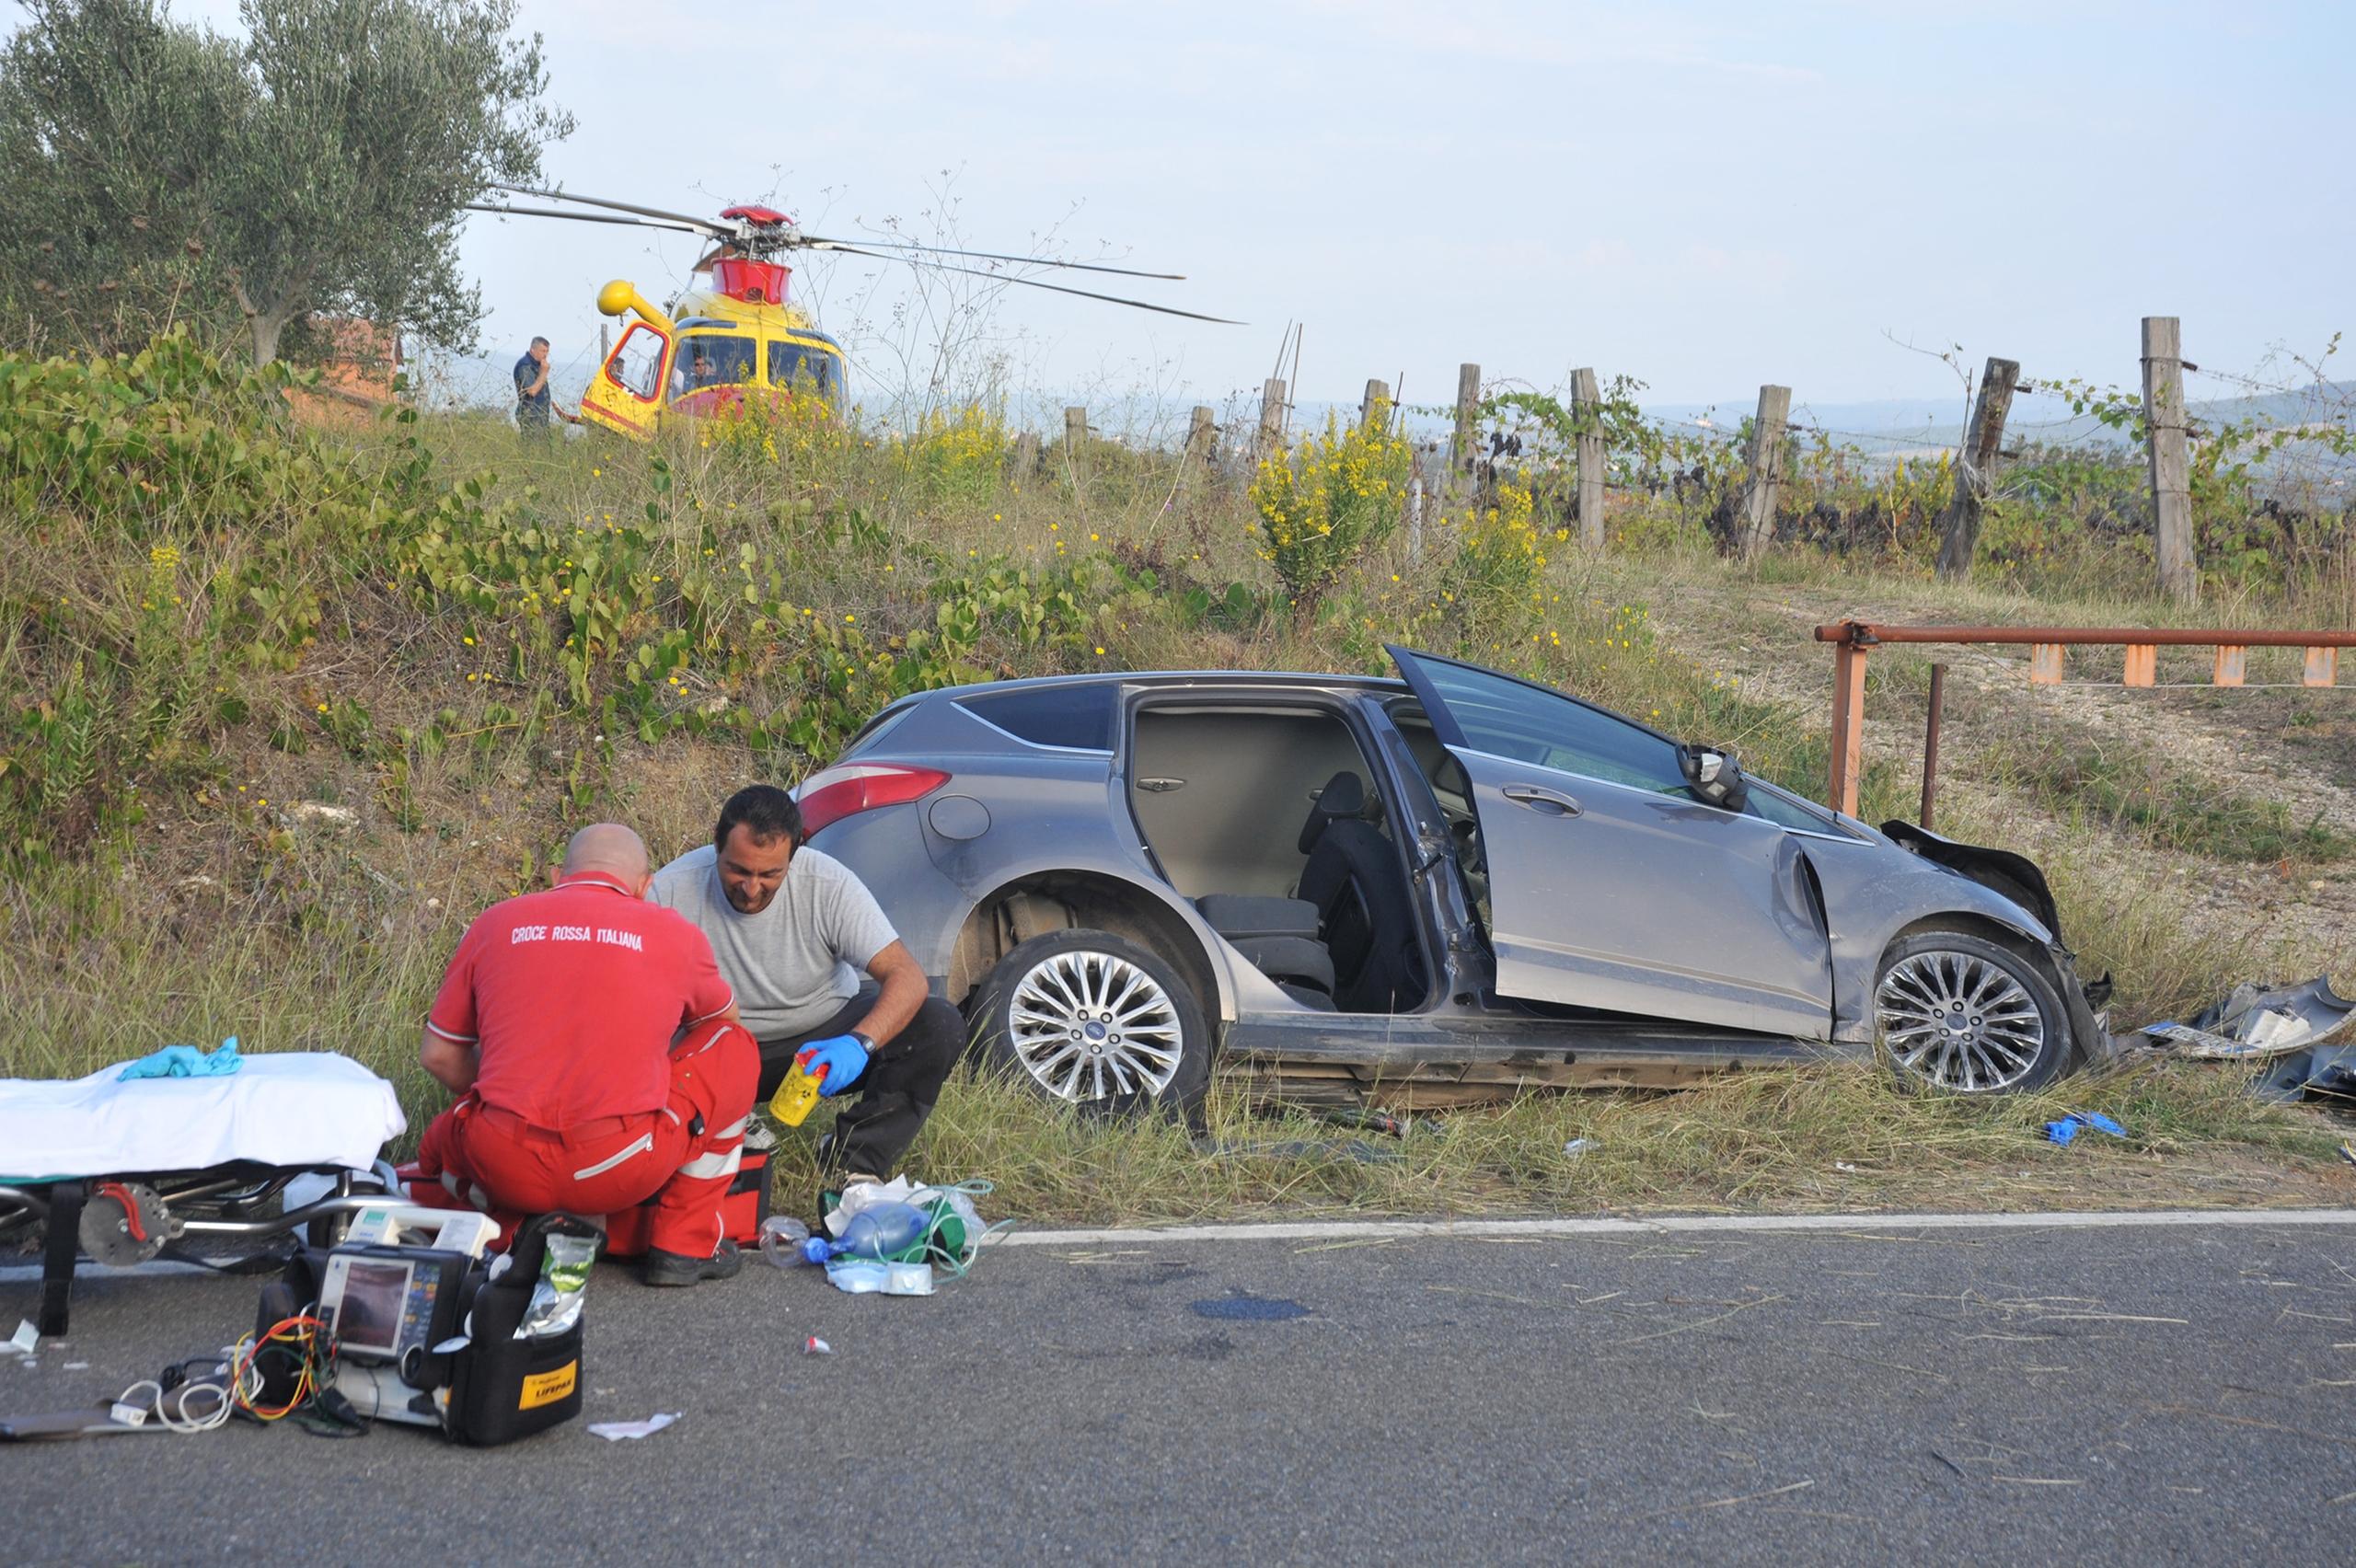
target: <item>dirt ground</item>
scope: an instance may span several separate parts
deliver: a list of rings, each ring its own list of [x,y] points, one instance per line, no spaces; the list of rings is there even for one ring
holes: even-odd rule
[[[1907,645],[1873,654],[1865,735],[1865,757],[1896,767],[1911,800],[1922,768],[1928,661],[1947,664],[1939,787],[1947,810],[2002,821],[2032,857],[2083,827],[2056,820],[2049,802],[2033,801],[2006,779],[2005,752],[2028,737],[2059,735],[2077,748],[2116,740],[2240,797],[2281,802],[2291,823],[2356,839],[2356,678],[2327,690],[2220,689],[2209,685],[2209,649],[2163,650],[2159,688],[2130,689],[2119,684],[2116,650],[2074,650],[2066,685],[2031,686],[2027,647]],[[1847,618],[1935,624],[1991,618],[1984,604],[1959,613],[1951,591],[1892,582],[1862,595],[1854,583],[1809,585],[1665,577],[1626,585],[1647,596],[1663,638],[1684,652],[1723,666],[1745,690],[1819,714],[1830,711],[1833,651],[1812,640],[1812,628]],[[2121,860],[2180,880],[2187,919],[2223,932],[2265,926],[2306,964],[2298,977],[2356,974],[2356,858],[2254,862],[2168,851],[2124,833],[2110,833]],[[2252,681],[2297,681],[2297,651],[2252,651]]]

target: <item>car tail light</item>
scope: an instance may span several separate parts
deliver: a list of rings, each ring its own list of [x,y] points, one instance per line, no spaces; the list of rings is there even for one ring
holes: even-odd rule
[[[805,841],[827,826],[863,811],[916,801],[948,782],[953,776],[938,769],[885,764],[852,764],[826,769],[804,781],[797,792]]]

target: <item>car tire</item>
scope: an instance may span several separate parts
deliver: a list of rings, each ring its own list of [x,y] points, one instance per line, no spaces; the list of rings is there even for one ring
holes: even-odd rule
[[[2020,952],[1969,931],[1947,929],[1915,932],[1890,946],[1877,969],[1874,998],[1877,1040],[1904,1083],[1969,1095],[2039,1090],[2063,1074],[2073,1058],[2074,1045],[2068,1012],[2050,982]]]
[[[977,1059],[1048,1100],[1114,1117],[1172,1113],[1191,1124],[1198,1120],[1209,1077],[1212,1034],[1194,990],[1161,956],[1105,930],[1078,928],[1049,932],[1020,943],[984,978],[968,1009]]]

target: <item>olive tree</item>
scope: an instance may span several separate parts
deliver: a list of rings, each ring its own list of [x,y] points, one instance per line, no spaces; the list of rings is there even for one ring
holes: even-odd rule
[[[0,266],[13,273],[0,286],[12,310],[43,300],[98,320],[109,308],[91,297],[109,283],[141,297],[133,316],[189,312],[238,322],[259,364],[276,358],[288,328],[316,310],[346,313],[457,347],[469,344],[481,314],[478,292],[459,275],[456,247],[461,209],[491,182],[536,182],[543,146],[571,133],[572,119],[548,103],[539,37],[514,35],[514,0],[241,0],[242,37],[183,25],[152,0],[29,0],[28,19],[0,63]]]
[[[104,352],[131,347],[168,324],[195,324],[224,337],[237,326],[224,277],[206,257],[201,216],[216,202],[213,188],[233,162],[229,140],[251,96],[235,45],[199,29],[170,26],[148,0],[31,0],[26,23],[0,55],[0,309],[6,340],[29,348],[75,344]]]

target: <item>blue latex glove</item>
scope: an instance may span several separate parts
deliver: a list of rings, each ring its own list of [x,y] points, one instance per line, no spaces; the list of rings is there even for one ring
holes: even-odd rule
[[[849,1033],[810,1043],[798,1051],[794,1059],[798,1068],[819,1075],[822,1096],[831,1097],[843,1092],[857,1083],[868,1065],[869,1053],[860,1040]]]
[[[181,1078],[220,1076],[234,1073],[243,1065],[237,1038],[232,1035],[215,1051],[208,1054],[191,1045],[179,1044],[164,1047],[126,1066],[118,1076],[118,1081],[154,1078]]]
[[[2050,1142],[2062,1146],[2069,1146],[2082,1127],[2088,1127],[2112,1136],[2123,1138],[2127,1136],[2125,1128],[2115,1120],[2102,1113],[2073,1111],[2062,1119],[2046,1124],[2045,1135]]]

